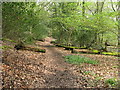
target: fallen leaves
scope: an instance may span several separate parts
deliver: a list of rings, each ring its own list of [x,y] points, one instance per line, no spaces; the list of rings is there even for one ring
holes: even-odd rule
[[[67,55],[71,55],[71,52],[69,51],[64,50],[63,48],[54,47],[53,48],[50,43],[45,41],[46,42],[39,43],[38,41],[37,44],[42,45],[50,45],[51,47],[45,46],[47,53],[38,53],[30,51],[22,50],[17,51],[12,49],[3,52],[3,63],[1,69],[2,67],[3,79],[3,83],[4,81],[3,87],[8,88],[14,88],[12,87],[19,88],[53,88],[51,87],[58,88],[62,87],[67,88],[88,88],[95,87],[93,88],[104,87],[110,87],[106,85],[105,85],[103,80],[108,78],[115,77],[117,78],[118,76],[118,70],[117,65],[118,67],[118,61],[116,57],[112,56],[101,55],[85,54],[80,54],[83,56],[88,57],[92,59],[97,60],[100,62],[98,65],[85,64],[77,65],[68,64],[68,63],[64,61],[63,56]],[[50,41],[50,37],[49,40],[47,41]]]

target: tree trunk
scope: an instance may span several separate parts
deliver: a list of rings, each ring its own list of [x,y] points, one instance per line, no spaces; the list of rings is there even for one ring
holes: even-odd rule
[[[82,5],[82,16],[85,17],[85,1],[83,0]]]

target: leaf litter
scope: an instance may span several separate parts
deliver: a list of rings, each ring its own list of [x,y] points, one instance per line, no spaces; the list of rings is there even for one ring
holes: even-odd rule
[[[17,50],[19,51],[12,49],[4,50],[3,53],[2,67],[3,85],[4,88],[92,88],[90,87],[97,88],[108,88],[110,87],[106,84],[104,82],[105,79],[113,78],[117,78],[118,80],[118,68],[114,66],[118,66],[118,58],[117,58],[114,56],[99,55],[87,54],[77,54],[83,56],[88,57],[92,59],[100,61],[98,62],[100,63],[96,65],[88,64],[82,63],[84,64],[76,65],[70,64],[66,62],[65,61],[63,57],[67,55],[73,55],[75,54],[71,54],[70,51],[67,51],[60,47],[54,47],[51,43],[50,45],[51,38],[46,38],[48,39],[44,42],[40,42],[39,40],[36,44],[38,47],[42,47],[46,49],[47,52],[45,53],[40,53],[24,50]]]

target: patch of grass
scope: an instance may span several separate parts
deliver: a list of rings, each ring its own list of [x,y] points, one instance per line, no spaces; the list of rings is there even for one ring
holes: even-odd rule
[[[115,78],[109,78],[111,79],[106,79],[105,82],[107,84],[110,86],[117,86],[118,84],[118,80]]]
[[[64,57],[66,61],[72,64],[79,64],[83,63],[94,64],[98,64],[98,62],[94,60],[92,60],[89,58],[77,55],[69,55]]]

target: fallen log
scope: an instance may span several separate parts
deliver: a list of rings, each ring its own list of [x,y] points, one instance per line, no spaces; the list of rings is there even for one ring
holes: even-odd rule
[[[72,53],[81,54],[79,53],[90,54],[95,54],[108,55],[120,57],[120,53],[118,52],[102,52],[98,50],[94,50],[82,49],[74,49],[70,52]]]
[[[71,46],[67,46],[63,44],[54,44],[58,47],[62,47],[66,49],[64,50],[68,50],[79,49],[88,49],[85,47],[77,47]]]
[[[47,51],[44,49],[40,49],[36,47],[34,47],[26,46],[22,44],[18,44],[14,46],[15,49],[20,50],[26,50],[30,51],[39,52],[45,53]]]
[[[73,48],[71,47],[64,47],[66,51],[67,50],[73,50]]]
[[[74,51],[73,49],[71,53],[80,53],[93,54],[100,54],[100,52],[98,51],[94,51],[96,50],[92,51],[88,49],[74,49]]]
[[[47,51],[45,49],[41,49],[34,47],[26,47],[22,50],[34,51],[35,52],[40,52],[45,53]]]
[[[64,46],[60,44],[56,44],[57,47],[64,47]]]

